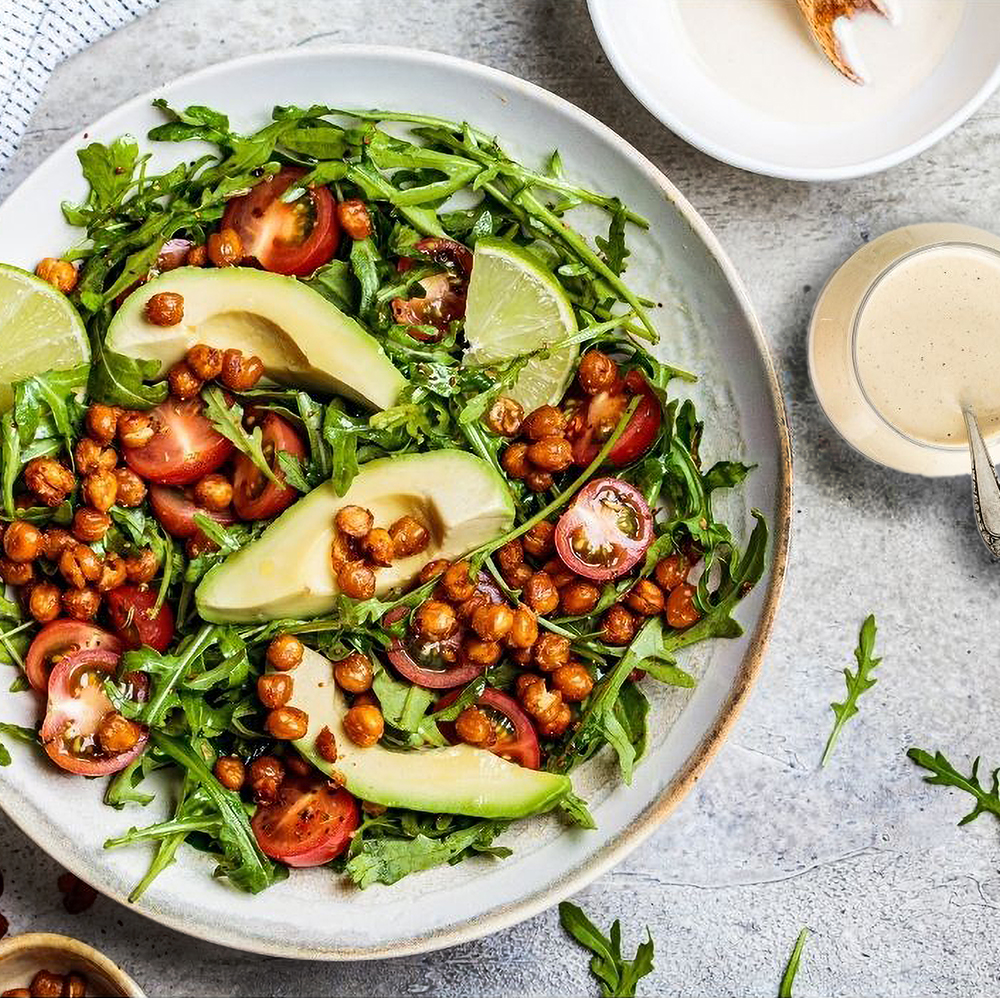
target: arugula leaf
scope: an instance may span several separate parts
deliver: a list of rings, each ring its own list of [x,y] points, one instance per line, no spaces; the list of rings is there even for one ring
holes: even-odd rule
[[[337,307],[348,313],[353,313],[356,308],[359,296],[358,284],[351,266],[346,260],[334,259],[319,268],[304,283],[321,294]]]
[[[4,512],[9,519],[13,519],[15,515],[14,484],[23,466],[20,442],[20,438],[14,418],[13,412],[9,410],[0,419],[0,492],[3,500]]]
[[[976,819],[980,814],[990,813],[1000,819],[1000,770],[994,770],[992,774],[992,784],[989,792],[983,788],[978,777],[979,757],[974,761],[971,773],[968,777],[961,775],[939,750],[932,756],[925,750],[913,747],[907,751],[907,756],[918,765],[934,774],[923,778],[929,784],[955,787],[971,795],[976,802],[974,808],[959,821],[959,826],[964,825]]]
[[[882,660],[873,656],[875,639],[877,630],[874,615],[870,614],[864,621],[860,631],[858,643],[854,653],[857,664],[857,671],[853,674],[849,668],[844,668],[847,690],[847,696],[844,702],[830,704],[835,716],[835,723],[827,741],[820,765],[825,766],[842,729],[848,720],[858,713],[857,702],[861,695],[875,685],[877,681],[870,675]]]
[[[139,791],[137,787],[148,775],[151,758],[151,753],[143,753],[124,769],[114,775],[109,782],[103,799],[105,804],[119,810],[131,802],[145,807],[155,799],[155,795]]]
[[[162,380],[151,384],[145,383],[156,377],[161,365],[156,359],[140,360],[110,351],[104,345],[100,334],[91,337],[92,351],[92,363],[88,386],[89,397],[102,403],[133,409],[149,409],[165,400],[168,393],[167,382]]]
[[[611,928],[610,939],[602,934],[578,906],[564,901],[559,904],[560,923],[565,931],[581,945],[593,953],[590,963],[590,971],[599,982],[603,998],[634,998],[637,982],[653,970],[654,943],[647,927],[647,941],[640,944],[632,961],[624,960],[621,954],[621,930],[620,921],[616,919]]]
[[[243,427],[243,408],[237,403],[227,404],[225,395],[218,386],[213,384],[205,387],[202,392],[202,397],[206,403],[205,414],[215,427],[217,431],[232,442],[236,447],[252,461],[256,468],[273,483],[281,488],[284,484],[274,472],[263,452],[262,430],[260,426],[255,426],[250,433]]]
[[[95,142],[77,151],[83,174],[90,185],[90,192],[84,205],[93,211],[103,212],[117,204],[133,184],[133,173],[138,157],[138,145],[130,135],[122,135],[108,146]]]
[[[394,679],[385,668],[379,665],[374,675],[372,689],[379,702],[384,717],[387,723],[403,731],[414,733],[419,730],[424,719],[427,709],[434,701],[434,696],[431,691],[419,686]]]
[[[808,928],[803,928],[798,935],[780,982],[778,994],[779,998],[792,998],[792,990],[795,977],[798,971],[800,960],[804,945],[808,935]]]
[[[594,830],[598,827],[585,801],[574,793],[570,792],[560,799],[558,807],[563,816],[573,825],[585,830]]]
[[[625,241],[625,228],[627,220],[627,211],[619,199],[615,198],[613,204],[612,215],[609,225],[609,233],[607,239],[596,237],[595,241],[610,269],[618,276],[624,273],[626,259],[630,254]]]
[[[14,418],[18,429],[21,445],[25,447],[35,438],[44,417],[50,415],[56,432],[60,435],[67,452],[71,451],[73,442],[79,428],[82,411],[78,405],[74,411],[75,394],[86,386],[90,369],[89,364],[81,364],[69,369],[48,371],[30,376],[14,384]]]
[[[300,458],[296,455],[282,451],[277,453],[277,462],[285,480],[285,483],[303,493],[308,493],[312,487],[307,479],[304,467]]]

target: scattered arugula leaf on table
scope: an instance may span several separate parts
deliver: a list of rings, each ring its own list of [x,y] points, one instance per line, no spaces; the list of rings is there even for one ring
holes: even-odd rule
[[[950,786],[964,791],[972,796],[976,802],[974,808],[959,821],[960,826],[975,820],[980,814],[989,813],[1000,819],[1000,769],[993,770],[990,790],[986,790],[981,784],[978,777],[980,758],[975,758],[970,776],[963,776],[947,759],[939,750],[933,756],[925,750],[912,747],[907,751],[907,756],[918,765],[930,771],[932,775],[924,777],[925,782],[935,785]]]
[[[647,940],[639,945],[635,957],[631,960],[623,960],[621,953],[621,931],[620,922],[617,918],[610,929],[610,939],[598,930],[579,907],[569,902],[561,902],[559,906],[560,921],[564,930],[583,946],[594,954],[590,962],[590,971],[599,981],[603,998],[634,998],[637,982],[653,970],[654,943],[647,927]]]
[[[835,716],[835,723],[827,741],[820,765],[825,766],[844,726],[849,719],[858,713],[857,703],[860,696],[876,684],[877,680],[872,677],[872,673],[882,660],[873,656],[877,629],[874,615],[870,614],[865,620],[861,628],[857,647],[854,653],[857,664],[857,671],[853,674],[849,668],[844,669],[847,691],[847,698],[841,703],[830,703]]]
[[[802,952],[808,935],[808,928],[802,928],[797,938],[781,979],[778,992],[778,998],[792,998],[792,991],[794,980],[798,971]]]

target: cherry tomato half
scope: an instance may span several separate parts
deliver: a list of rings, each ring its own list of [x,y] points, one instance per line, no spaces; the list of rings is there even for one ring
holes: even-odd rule
[[[555,537],[557,553],[570,570],[589,579],[608,580],[625,574],[642,558],[653,539],[653,517],[648,505],[640,492],[628,483],[616,478],[602,478],[591,481],[578,493],[570,507],[561,516],[556,526]]]
[[[198,506],[186,490],[153,484],[149,489],[149,500],[156,518],[168,533],[177,538],[185,539],[193,536],[199,531],[193,515],[200,513],[220,524],[226,526],[235,522],[235,516],[227,511],[211,511]]]
[[[608,461],[615,466],[625,466],[640,457],[653,443],[660,428],[662,417],[660,404],[645,378],[639,371],[633,370],[609,389],[586,398],[569,400],[570,408],[575,402],[576,408],[567,425],[567,436],[573,446],[573,457],[576,464],[584,467],[594,460],[604,442],[609,438],[633,397],[640,394],[641,400],[625,429],[608,455]]]
[[[162,653],[166,651],[174,635],[175,625],[174,613],[168,602],[164,601],[158,612],[154,610],[158,592],[150,588],[129,583],[115,588],[106,594],[107,606],[114,627],[127,649],[135,649],[147,645]]]
[[[415,244],[415,250],[446,268],[442,272],[430,275],[420,281],[425,295],[408,299],[398,298],[392,300],[391,307],[395,321],[400,324],[413,326],[432,325],[443,335],[447,330],[449,322],[464,318],[468,283],[472,268],[473,255],[466,246],[454,240],[438,237],[428,237]],[[411,336],[424,341],[438,339],[418,330],[411,330]],[[399,269],[406,272],[413,264],[410,258],[401,258]]]
[[[292,867],[311,867],[325,864],[344,851],[360,821],[360,814],[357,800],[345,789],[336,787],[325,779],[313,777],[289,777],[281,784],[276,802],[258,807],[250,823],[259,846],[265,854]]]
[[[106,648],[87,648],[63,657],[54,667],[49,679],[47,711],[40,733],[46,752],[57,765],[71,773],[89,776],[98,776],[116,772],[124,768],[142,752],[148,739],[148,731],[144,726],[135,747],[112,756],[104,753],[96,739],[96,734],[102,719],[113,707],[103,689],[104,680],[116,672],[120,655]],[[141,688],[137,687],[134,692],[139,700]]]
[[[326,187],[312,186],[296,200],[286,204],[280,197],[308,171],[301,168],[287,167],[257,185],[248,193],[228,202],[222,221],[222,228],[233,228],[241,238],[245,256],[255,259],[264,269],[286,275],[307,276],[331,259],[339,246],[340,230],[334,198]]]
[[[50,672],[58,659],[81,650],[92,649],[104,649],[116,655],[121,654],[122,644],[118,637],[92,624],[70,619],[57,619],[45,625],[37,634],[29,647],[25,660],[25,670],[28,679],[34,689],[43,693],[47,691]]]
[[[539,742],[535,729],[529,717],[513,698],[495,689],[487,688],[476,702],[477,706],[486,713],[493,725],[497,736],[496,742],[488,748],[491,752],[528,769],[539,769],[541,758]],[[438,726],[442,734],[454,745],[462,742],[455,730],[455,722],[438,721]],[[455,690],[441,698],[435,705],[435,711],[446,708],[457,699],[461,691]]]
[[[146,480],[163,485],[189,485],[219,467],[230,455],[234,448],[232,442],[217,432],[209,419],[203,414],[204,404],[198,399],[183,401],[171,397],[148,412],[155,434],[146,444],[137,448],[123,448],[124,458],[131,470]]]
[[[254,520],[267,519],[276,515],[293,503],[298,495],[297,489],[287,486],[279,486],[266,477],[246,455],[241,453],[236,456],[233,483],[233,504],[237,514],[242,520]],[[304,460],[306,454],[306,448],[301,438],[289,423],[274,413],[267,413],[262,422],[262,449],[270,467],[280,481],[284,482],[284,474],[279,468],[277,456],[281,451]]]

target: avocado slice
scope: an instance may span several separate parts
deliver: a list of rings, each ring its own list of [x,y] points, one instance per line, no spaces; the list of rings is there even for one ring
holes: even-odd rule
[[[361,799],[386,806],[487,818],[518,818],[549,810],[573,788],[568,776],[523,768],[490,752],[464,744],[448,747],[396,752],[378,745],[361,749],[345,733],[342,722],[349,705],[333,679],[332,662],[309,648],[292,674],[294,685],[289,705],[303,710],[310,718],[307,733],[293,744],[306,759]],[[315,749],[316,737],[325,726],[334,734],[338,757],[334,763],[325,762]]]
[[[433,559],[459,557],[506,531],[513,524],[514,510],[510,494],[501,476],[484,460],[468,452],[446,449],[433,452],[378,459],[363,465],[345,495],[338,497],[331,481],[319,486],[290,507],[254,541],[211,570],[196,589],[197,608],[204,619],[216,622],[243,622],[318,615],[333,609],[338,589],[330,558],[335,514],[343,506],[356,504],[372,511],[376,525],[387,526],[405,514],[413,515],[428,527],[431,537],[428,547],[419,554],[399,559],[376,572],[376,595],[413,583],[424,564]]]
[[[261,358],[266,376],[276,382],[344,396],[374,410],[392,407],[407,381],[385,355],[377,340],[315,290],[295,278],[247,267],[199,269],[185,266],[165,273],[136,289],[122,304],[109,326],[106,342],[108,349],[138,359],[158,359],[162,371],[183,359],[188,349],[200,342],[219,349],[236,348]],[[147,321],[144,309],[149,297],[162,291],[182,295],[184,312],[182,322],[167,328]]]

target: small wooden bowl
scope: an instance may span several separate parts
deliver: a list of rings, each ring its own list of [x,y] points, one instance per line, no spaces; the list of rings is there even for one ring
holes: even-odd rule
[[[64,975],[73,972],[81,973],[88,981],[87,995],[114,996],[118,998],[145,998],[144,993],[132,978],[107,957],[90,946],[73,938],[53,933],[27,933],[0,940],[0,992],[17,988],[26,988],[34,975],[41,969]]]

